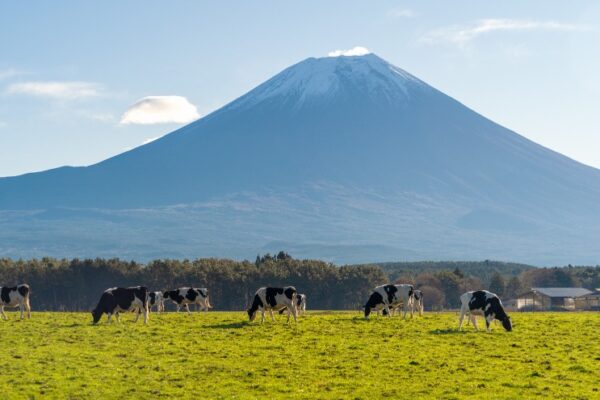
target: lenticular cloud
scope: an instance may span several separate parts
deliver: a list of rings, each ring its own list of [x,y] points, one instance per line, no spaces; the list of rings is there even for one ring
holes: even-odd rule
[[[349,56],[361,56],[371,53],[368,49],[364,47],[357,46],[353,48],[345,50],[336,50],[328,53],[329,58],[330,57]]]
[[[188,123],[197,119],[200,117],[196,107],[184,97],[180,96],[148,96],[141,99],[131,106],[123,115],[120,122],[122,124],[149,124],[172,123]]]

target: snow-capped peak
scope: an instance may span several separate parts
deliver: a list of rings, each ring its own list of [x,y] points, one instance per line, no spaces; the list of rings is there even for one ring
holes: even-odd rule
[[[335,57],[309,58],[286,69],[229,105],[228,108],[236,108],[249,106],[271,100],[295,109],[303,106],[309,98],[317,103],[323,101],[328,102],[341,96],[355,96],[375,101],[385,101],[389,103],[405,102],[409,97],[411,87],[427,85],[405,71],[391,64],[372,53],[361,55],[346,55],[342,53]]]

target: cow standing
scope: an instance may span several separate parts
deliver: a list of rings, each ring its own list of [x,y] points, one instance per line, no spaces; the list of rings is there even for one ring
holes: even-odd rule
[[[163,312],[164,312],[164,300],[163,293],[160,291],[154,291],[156,292],[151,292],[148,294],[149,312],[153,308],[151,307],[156,306],[157,310],[158,313]]]
[[[414,289],[413,294],[411,301],[411,306],[414,311],[415,307],[416,309],[421,317],[422,316],[424,311],[423,292],[420,290],[415,290]]]
[[[475,329],[478,330],[475,315],[483,315],[485,318],[487,331],[491,333],[491,323],[494,319],[498,319],[502,324],[506,331],[512,331],[512,323],[510,318],[506,313],[498,296],[495,294],[485,290],[467,292],[460,296],[461,306],[458,330],[460,331],[462,327],[462,323],[465,315],[469,315]]]
[[[170,299],[176,304],[178,313],[181,307],[185,307],[188,313],[191,313],[189,309],[189,304],[196,304],[199,306],[198,311],[203,310],[207,312],[212,306],[209,301],[208,288],[199,288],[184,287],[169,291],[165,291],[163,295],[165,300]]]
[[[137,311],[135,322],[137,322],[141,313],[144,313],[144,323],[147,324],[148,320],[148,291],[146,287],[141,286],[122,288],[117,287],[108,289],[104,291],[96,307],[92,312],[94,324],[98,323],[104,313],[108,314],[108,322],[110,323],[113,314],[119,322],[119,312]]]
[[[307,298],[305,294],[297,294],[296,306],[297,314],[298,315],[305,314],[306,310],[307,300]],[[287,309],[288,308],[282,308],[279,312],[279,314],[283,314]]]
[[[365,318],[368,318],[372,310],[378,311],[382,309],[385,315],[391,316],[391,310],[401,306],[403,313],[403,318],[406,318],[407,309],[410,308],[412,318],[413,312],[412,308],[408,306],[413,294],[413,286],[408,284],[399,284],[395,285],[389,284],[376,287],[364,307]]]
[[[296,323],[297,321],[297,311],[296,307],[297,295],[297,291],[293,285],[281,288],[269,287],[261,287],[256,292],[251,306],[247,311],[250,321],[254,320],[258,311],[261,311],[261,324],[265,319],[265,311],[269,311],[270,316],[273,322],[275,322],[273,314],[273,310],[277,311],[287,308],[288,310],[287,322],[289,323],[290,317],[290,311],[293,316]]]
[[[31,311],[29,299],[30,291],[30,287],[26,284],[21,284],[14,287],[0,287],[0,312],[4,320],[8,319],[4,311],[4,307],[20,307],[20,319],[24,319],[24,312],[26,309],[28,320],[31,316]]]

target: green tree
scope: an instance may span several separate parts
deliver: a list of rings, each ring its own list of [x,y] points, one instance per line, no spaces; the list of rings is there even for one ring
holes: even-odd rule
[[[490,282],[488,290],[493,293],[497,294],[499,296],[503,296],[505,292],[505,280],[501,274],[497,272],[495,272],[492,276]]]

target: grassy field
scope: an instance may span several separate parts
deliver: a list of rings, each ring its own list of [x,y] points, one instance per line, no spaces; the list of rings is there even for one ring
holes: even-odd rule
[[[31,320],[19,321],[15,313],[9,313],[10,321],[0,321],[0,335],[2,342],[2,372],[0,376],[0,398],[10,399],[31,398],[180,398],[210,399],[215,398],[287,398],[346,398],[355,399],[400,398],[548,398],[600,399],[600,313],[557,313],[513,314],[514,332],[507,333],[497,324],[492,334],[474,332],[470,325],[462,333],[456,332],[457,318],[455,313],[429,314],[406,321],[377,317],[367,321],[356,312],[314,312],[287,326],[283,317],[275,323],[248,323],[243,312],[213,312],[206,314],[152,314],[149,326],[132,323],[133,315],[124,315],[120,324],[91,326],[89,313],[34,313]]]

